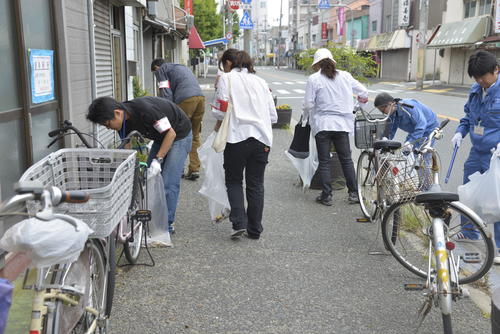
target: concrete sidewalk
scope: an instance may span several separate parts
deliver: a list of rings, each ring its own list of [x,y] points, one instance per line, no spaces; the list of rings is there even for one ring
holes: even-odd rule
[[[390,256],[369,256],[370,249],[382,250],[382,242],[376,224],[355,223],[361,213],[358,205],[348,205],[346,190],[334,192],[334,207],[325,207],[314,202],[317,191],[302,191],[296,172],[284,154],[291,141],[291,134],[288,130],[274,129],[274,141],[266,173],[265,188],[264,231],[260,240],[241,239],[235,242],[228,237],[232,227],[227,220],[217,224],[210,222],[207,201],[198,193],[203,177],[196,182],[183,180],[176,222],[178,231],[173,237],[174,248],[152,250],[156,263],[155,267],[134,266],[119,270],[112,317],[110,323],[112,333],[128,334],[137,333],[273,333],[408,333],[412,331],[416,313],[423,300],[421,293],[404,291],[403,283],[418,282],[417,278],[403,268]],[[457,333],[486,333],[490,331],[490,322],[470,300],[466,299],[454,304],[453,323]],[[441,315],[433,309],[418,333],[437,333],[441,331]],[[204,118],[203,139],[208,136],[215,122],[208,111]],[[141,261],[148,260],[143,251]],[[207,94],[207,102],[213,98]]]

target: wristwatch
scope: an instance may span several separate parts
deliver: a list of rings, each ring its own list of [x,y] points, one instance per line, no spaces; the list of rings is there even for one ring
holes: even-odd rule
[[[156,157],[156,159],[161,165],[163,162],[164,158],[158,157]]]

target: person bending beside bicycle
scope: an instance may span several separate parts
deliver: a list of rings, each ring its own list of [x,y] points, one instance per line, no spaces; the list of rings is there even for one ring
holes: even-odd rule
[[[439,126],[436,115],[430,108],[414,99],[403,99],[397,104],[395,100],[389,93],[379,93],[376,97],[373,105],[386,115],[390,115],[389,118],[391,125],[388,137],[392,140],[396,133],[398,128],[408,133],[404,144],[402,148],[404,152],[411,152],[414,144],[419,142],[428,137],[433,130]]]
[[[169,232],[174,233],[173,226],[180,189],[181,178],[186,158],[191,150],[192,140],[191,122],[184,112],[174,103],[163,98],[147,96],[135,99],[121,103],[110,97],[101,97],[94,100],[88,110],[87,119],[92,122],[117,131],[122,139],[132,131],[137,130],[145,137],[154,141],[148,159],[148,164],[153,169],[162,173],[168,211]]]
[[[468,158],[464,165],[464,169],[463,184],[469,183],[469,176],[477,171],[481,173],[486,172],[489,168],[492,151],[500,141],[500,90],[499,67],[495,55],[484,50],[480,50],[471,55],[468,62],[468,74],[475,79],[476,83],[472,85],[468,100],[464,106],[465,116],[460,119],[460,123],[452,140],[453,146],[459,147],[464,137],[468,134],[470,134],[472,145]],[[462,231],[455,236],[458,241],[472,241],[477,240],[479,236],[479,232],[472,229],[466,224],[462,226]],[[500,248],[500,221],[494,224],[495,243],[498,251]],[[494,264],[500,264],[500,253],[494,259]]]

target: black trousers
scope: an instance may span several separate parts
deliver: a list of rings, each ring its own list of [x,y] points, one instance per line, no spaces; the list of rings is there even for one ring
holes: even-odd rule
[[[355,171],[351,155],[348,132],[332,131],[320,131],[315,136],[319,162],[319,167],[318,165],[320,180],[323,188],[322,195],[327,196],[332,193],[330,163],[330,150],[332,141],[338,155],[346,181],[349,192],[357,192],[357,185]]]
[[[249,234],[253,236],[258,236],[263,232],[262,219],[264,203],[264,174],[268,159],[270,148],[252,137],[246,140],[235,144],[227,143],[224,152],[224,160],[225,180],[231,211],[229,218],[233,225],[233,229],[246,229]],[[248,204],[246,211],[243,190],[243,175],[245,176],[246,186],[246,196]]]

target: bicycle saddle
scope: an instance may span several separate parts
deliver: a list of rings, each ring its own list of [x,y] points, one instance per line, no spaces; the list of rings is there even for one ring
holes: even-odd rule
[[[398,149],[402,146],[401,142],[389,140],[376,140],[373,145],[373,149],[392,150]]]
[[[451,202],[460,200],[458,194],[450,192],[425,192],[417,195],[416,194],[415,202],[420,204],[433,203]]]

